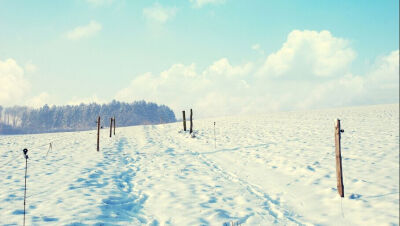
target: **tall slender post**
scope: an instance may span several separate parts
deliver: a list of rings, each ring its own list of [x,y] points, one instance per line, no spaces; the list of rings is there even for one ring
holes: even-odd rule
[[[46,157],[44,158],[47,158],[49,151],[52,150],[52,142],[49,143],[49,148],[47,154],[46,152]]]
[[[344,188],[343,181],[342,166],[341,147],[341,133],[343,133],[345,131],[341,129],[340,121],[338,118],[335,123],[335,144],[336,160],[336,164],[337,184],[337,189],[340,196],[340,197],[344,197]]]
[[[183,128],[185,132],[186,130],[186,122],[185,111],[182,111],[183,117]]]
[[[193,120],[192,122],[193,114],[192,109],[190,109],[190,133],[194,132],[193,131]]]
[[[115,134],[115,129],[116,125],[115,121],[115,117],[114,115],[113,123],[114,131],[114,136]]]
[[[216,127],[215,129],[216,125],[216,122],[214,122],[214,135],[215,147],[216,150],[216,131],[215,133]]]
[[[113,118],[110,118],[110,135],[108,136],[112,137],[112,133],[113,123]]]
[[[25,226],[25,222],[26,208],[26,189],[27,185],[26,187],[27,171],[27,166],[28,168],[27,164],[28,154],[27,156],[28,151],[29,150],[25,148],[23,151],[25,159],[26,159],[25,175],[25,180],[24,195],[24,212],[23,225]]]
[[[97,151],[99,151],[99,143],[100,129],[100,116],[98,116],[97,125]]]

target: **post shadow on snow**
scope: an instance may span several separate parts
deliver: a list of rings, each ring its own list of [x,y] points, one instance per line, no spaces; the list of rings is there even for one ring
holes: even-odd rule
[[[263,147],[268,148],[271,144],[275,144],[273,143],[268,143],[264,144],[261,144],[248,146],[242,147],[238,147],[227,149],[223,149],[207,152],[200,152],[202,153],[197,152],[193,152],[177,153],[174,152],[174,148],[168,148],[162,153],[167,154],[173,156],[195,155],[207,155],[220,153],[225,152],[234,152],[239,150],[242,149],[256,148]]]
[[[397,194],[398,196],[399,192],[392,192],[390,193],[383,194],[379,195],[369,196],[364,196],[360,194],[352,193],[348,198],[352,200],[361,200],[366,201],[365,199],[375,198],[379,198],[387,196]]]
[[[395,194],[399,195],[400,193],[398,192],[394,192],[390,193],[383,194],[371,196],[367,196],[363,197],[366,199],[367,198],[378,198],[387,196]],[[361,195],[360,196],[361,198]]]
[[[260,144],[247,146],[241,147],[237,147],[229,149],[222,149],[214,151],[198,153],[204,155],[214,154],[222,152],[233,152],[238,151],[238,150],[243,148],[244,149],[259,148],[261,147],[268,148],[271,144],[275,144],[273,143],[268,143],[264,144]]]

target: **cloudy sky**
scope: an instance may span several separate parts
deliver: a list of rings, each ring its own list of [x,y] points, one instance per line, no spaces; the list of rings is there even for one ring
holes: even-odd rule
[[[399,2],[395,0],[371,1],[323,1],[319,0],[273,1],[214,0],[144,1],[110,0],[28,1],[0,0],[0,106],[25,105],[39,107],[46,103],[59,105],[95,102],[103,103],[115,99],[129,102],[142,99],[168,105],[177,113],[184,109],[193,108],[199,117],[336,107],[372,104],[399,103]]]

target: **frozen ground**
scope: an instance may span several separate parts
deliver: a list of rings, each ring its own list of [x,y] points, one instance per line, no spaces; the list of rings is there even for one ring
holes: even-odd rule
[[[0,136],[0,224],[21,225],[23,219],[24,167],[23,148],[29,148],[27,191],[27,225],[142,225],[222,225],[228,221],[249,225],[399,225],[399,104],[301,112],[292,112],[198,120],[194,120],[195,138],[182,131],[180,123],[151,126],[142,126],[118,128],[116,137],[108,138],[108,129],[101,130],[101,151],[96,153],[96,131],[15,136]],[[342,149],[345,197],[341,200],[336,191],[334,140],[334,121],[337,117],[341,119],[344,132],[342,136]],[[216,122],[216,148],[214,141],[213,121]],[[46,157],[49,142],[53,142],[53,148]]]

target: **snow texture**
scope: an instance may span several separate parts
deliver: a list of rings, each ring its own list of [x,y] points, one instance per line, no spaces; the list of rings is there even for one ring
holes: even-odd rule
[[[183,123],[117,128],[115,136],[110,139],[107,127],[101,131],[100,153],[96,151],[96,131],[7,136],[0,136],[0,225],[21,225],[23,220],[23,208],[25,161],[22,152],[23,148],[29,148],[27,188],[27,225],[221,225],[232,222],[245,225],[399,225],[399,104],[337,109],[279,113],[194,120],[195,137],[181,130]],[[342,135],[343,172],[345,197],[341,199],[337,193],[334,139],[334,118],[340,118],[342,127],[345,131]],[[215,146],[213,122],[216,122],[216,148]],[[49,152],[50,141],[53,147]]]

